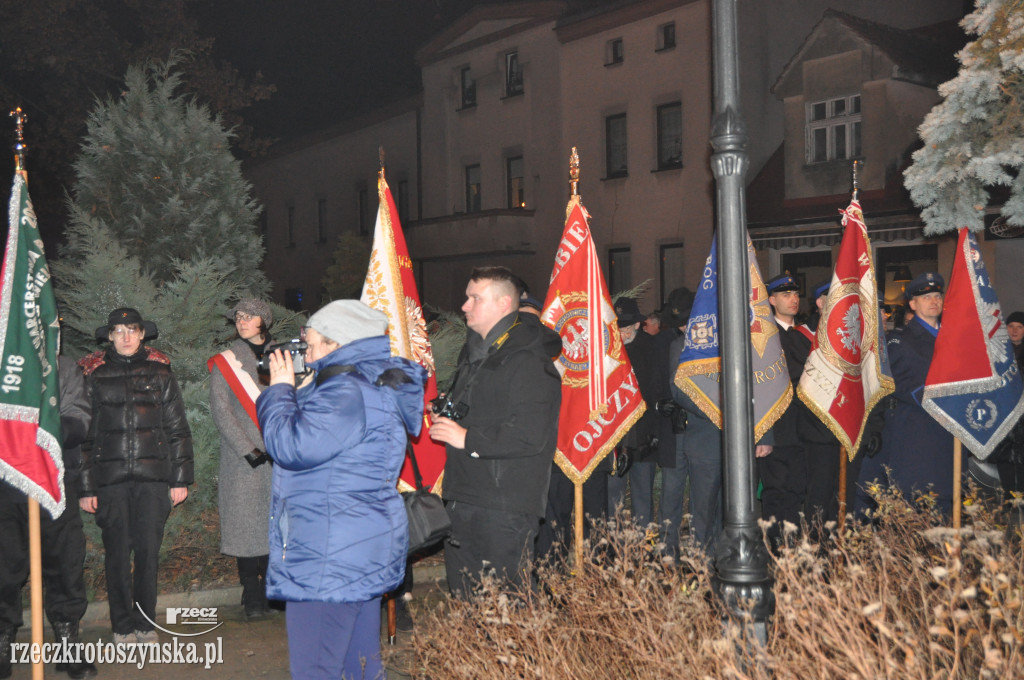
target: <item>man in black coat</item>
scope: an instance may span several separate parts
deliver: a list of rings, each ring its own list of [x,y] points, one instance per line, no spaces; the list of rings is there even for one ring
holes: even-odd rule
[[[58,642],[67,638],[69,645],[79,642],[79,622],[88,607],[83,575],[86,542],[78,506],[79,490],[80,445],[86,435],[91,418],[89,403],[86,398],[82,373],[75,363],[65,357],[58,357],[58,371],[65,496],[65,512],[53,519],[46,512],[40,513],[40,536],[45,610]],[[0,481],[0,542],[4,547],[4,556],[0,563],[0,680],[12,675],[10,645],[22,623],[22,588],[29,575],[28,517],[26,496],[18,490]],[[79,658],[70,663],[66,659],[57,664],[57,670],[67,672],[72,679],[92,677],[97,673],[96,666]]]
[[[84,512],[95,513],[104,544],[106,578],[114,642],[127,644],[158,642],[154,629],[159,553],[165,523],[172,506],[184,502],[193,479],[192,440],[181,393],[170,367],[170,360],[159,351],[143,345],[144,339],[157,337],[157,327],[132,308],[118,308],[109,313],[107,324],[97,329],[96,340],[109,340],[112,345],[80,360],[93,415],[90,430],[82,445],[82,496],[79,503]]]
[[[795,317],[799,309],[799,283],[788,272],[765,282],[774,313],[787,366],[794,390],[793,401],[773,427],[774,445],[772,453],[756,460],[763,487],[762,496],[762,515],[766,520],[774,517],[777,523],[769,530],[769,535],[777,540],[781,533],[781,523],[785,521],[799,527],[803,515],[811,524],[835,519],[838,489],[839,444],[835,437],[797,396],[795,392],[813,343],[814,334],[807,326],[797,326]]]
[[[873,502],[865,491],[866,485],[876,481],[886,483],[886,467],[894,485],[912,497],[928,494],[933,496],[937,506],[945,515],[952,512],[954,463],[952,435],[921,406],[924,385],[931,362],[943,307],[944,278],[937,273],[929,272],[918,276],[908,284],[904,295],[915,315],[901,331],[892,334],[887,341],[887,350],[895,386],[894,407],[886,415],[881,437],[881,451],[863,462],[858,481],[857,511],[872,507]]]
[[[557,424],[561,398],[561,381],[552,361],[562,345],[558,335],[532,319],[520,317],[517,278],[505,267],[482,267],[473,270],[462,309],[466,316],[467,340],[459,359],[457,375],[448,395],[462,417],[435,417],[429,436],[448,445],[442,493],[453,525],[445,553],[448,586],[455,596],[468,597],[485,569],[516,585],[530,582],[528,575],[540,519],[544,516],[552,461],[557,445]]]
[[[669,420],[658,414],[656,406],[659,401],[670,398],[668,376],[668,346],[639,329],[645,318],[634,299],[623,297],[614,302],[620,337],[630,361],[646,410],[644,414],[630,429],[619,443],[618,449],[625,452],[630,464],[628,471],[632,516],[637,525],[644,526],[654,521],[653,489],[658,462],[671,466],[675,461],[674,438]],[[626,479],[616,476],[609,480],[609,514],[613,516],[625,493]]]

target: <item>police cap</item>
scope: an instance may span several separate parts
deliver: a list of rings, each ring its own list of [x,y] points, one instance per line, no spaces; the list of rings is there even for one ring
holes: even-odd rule
[[[767,291],[770,295],[779,292],[794,291],[798,291],[800,287],[796,280],[787,272],[781,275],[774,277],[765,283]]]
[[[909,300],[914,297],[934,292],[944,293],[944,279],[940,274],[933,272],[928,272],[919,275],[909,282],[906,286],[904,294],[905,300]]]

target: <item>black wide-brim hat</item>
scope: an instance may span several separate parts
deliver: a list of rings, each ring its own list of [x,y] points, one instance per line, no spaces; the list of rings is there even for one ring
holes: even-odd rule
[[[642,322],[646,320],[646,316],[640,313],[638,305],[635,299],[627,297],[623,297],[616,301],[614,307],[617,318],[617,325],[620,328]]]
[[[108,316],[107,324],[99,327],[95,330],[95,338],[100,342],[108,340],[111,329],[117,325],[125,325],[138,324],[143,328],[144,334],[143,340],[155,339],[158,335],[158,329],[154,322],[144,320],[141,315],[137,310],[130,308],[119,308],[112,311]]]

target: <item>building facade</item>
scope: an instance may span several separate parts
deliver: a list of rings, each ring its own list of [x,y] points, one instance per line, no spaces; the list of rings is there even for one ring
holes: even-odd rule
[[[956,243],[956,234],[926,239],[920,215],[903,186],[903,173],[920,143],[916,130],[926,115],[940,100],[936,87],[956,74],[957,64],[953,56],[966,39],[952,21],[915,30],[904,30],[828,9],[771,88],[784,107],[784,141],[748,187],[749,230],[765,271],[773,275],[787,270],[805,284],[807,292],[829,277],[842,232],[838,211],[849,203],[853,186],[853,165],[856,160],[858,196],[872,240],[879,289],[896,325],[901,322],[903,288],[912,277],[930,270],[949,276]],[[1002,267],[1008,253],[1019,253],[1020,242],[986,235],[978,241],[1006,310],[1020,308],[1020,269]]]
[[[523,276],[536,298],[544,296],[565,217],[570,151],[576,146],[581,160],[580,194],[592,218],[591,229],[612,293],[651,281],[640,305],[644,312],[659,308],[673,287],[696,286],[714,233],[714,184],[709,165],[712,104],[710,0],[621,0],[587,3],[538,0],[481,4],[419,50],[422,96],[287,145],[245,170],[265,208],[266,270],[275,287],[275,298],[296,308],[314,309],[324,302],[320,282],[340,233],[373,231],[378,145],[386,147],[389,182],[398,203],[423,301],[447,309],[458,309],[473,265],[504,264]],[[866,209],[872,209],[871,192],[898,183],[899,158],[914,139],[916,122],[937,99],[933,86],[882,74],[891,58],[876,47],[827,47],[830,38],[845,39],[842,29],[828,34],[820,21],[828,0],[783,1],[758,4],[740,0],[741,80],[746,115],[760,127],[751,129],[751,186],[747,204],[770,273],[809,253],[807,243],[780,247],[792,220],[816,219],[835,235],[835,202],[850,186],[844,164],[827,155],[836,145],[834,131],[824,130],[825,160],[806,163],[787,153],[806,131],[805,110],[812,104],[862,106],[864,116],[885,115],[886,125],[862,124],[859,140],[844,132],[843,143],[873,150],[861,183]],[[871,15],[893,15],[901,25],[920,26],[958,15],[960,0],[907,0],[894,9],[872,0],[850,0]],[[823,272],[832,243],[815,244]],[[909,217],[892,229],[921,227]],[[788,61],[782,76],[768,67]]]

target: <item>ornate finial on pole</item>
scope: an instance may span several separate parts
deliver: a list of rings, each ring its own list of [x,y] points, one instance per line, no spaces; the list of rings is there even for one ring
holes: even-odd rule
[[[19,106],[8,114],[15,119],[15,140],[14,149],[15,155],[16,171],[20,172],[24,171],[24,155],[27,147],[24,142],[24,125],[27,120],[27,116]]]
[[[853,200],[857,200],[858,188],[858,178],[857,174],[858,164],[863,162],[861,161],[855,160],[853,161],[852,174]]]
[[[383,146],[378,146],[379,166],[379,178],[384,179],[385,175],[385,151]]]
[[[576,147],[572,147],[569,164],[569,172],[571,196],[578,196],[579,170],[579,156]]]

